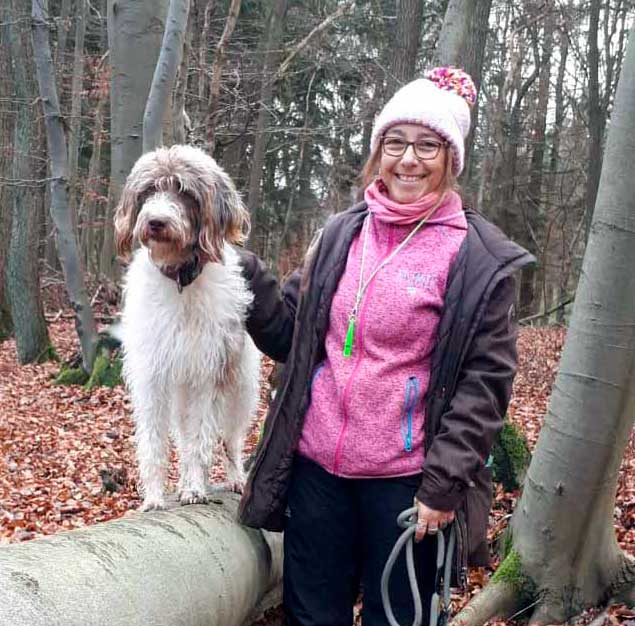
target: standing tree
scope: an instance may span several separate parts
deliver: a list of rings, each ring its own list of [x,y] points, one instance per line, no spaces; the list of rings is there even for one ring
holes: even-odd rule
[[[113,221],[113,208],[117,203],[126,178],[134,163],[142,153],[143,127],[143,118],[165,28],[165,18],[167,10],[167,0],[138,0],[134,2],[115,0],[108,0],[108,35],[111,71],[111,162],[109,204],[104,216],[105,225],[100,264],[100,270],[103,275],[112,278],[115,273],[115,259]]]
[[[389,91],[391,95],[401,86],[414,78],[421,35],[423,4],[422,0],[396,0],[396,23],[390,57]]]
[[[49,341],[40,292],[40,282],[38,258],[40,215],[37,206],[35,194],[24,193],[21,189],[14,187],[12,197],[12,224],[6,271],[7,285],[15,334],[18,359],[21,364],[42,360],[48,356]],[[35,100],[36,94],[32,65],[33,59],[28,42],[26,29],[21,29],[9,24],[6,29],[13,59],[13,75],[14,101],[19,102],[14,123],[12,181],[16,184],[36,178],[34,173],[39,171],[32,154],[36,151],[36,129],[29,104]],[[12,0],[12,8],[17,4]]]
[[[470,74],[478,91],[480,87],[485,48],[488,31],[488,23],[492,0],[449,0],[447,7],[434,58],[435,64],[441,65],[462,67]],[[467,188],[474,190],[473,171],[471,160],[471,156],[474,133],[478,123],[478,107],[474,107],[472,127],[466,142],[465,164],[465,177],[469,178]]]
[[[13,329],[5,277],[5,271],[8,252],[8,243],[10,239],[12,210],[5,208],[0,213],[0,342],[11,335]],[[14,84],[10,37],[12,32],[12,20],[11,3],[0,5],[0,71],[5,80],[0,81],[0,101],[8,102],[11,96],[11,89]],[[0,145],[5,146],[0,152],[0,176],[4,176],[5,172],[9,172],[11,168],[12,151],[7,148],[13,143],[13,116],[3,114],[0,118]],[[0,183],[0,207],[11,207],[12,198],[10,185]]]
[[[635,30],[633,26],[616,97],[594,214],[568,335],[547,414],[525,482],[523,494],[516,507],[507,543],[507,555],[487,587],[455,619],[456,625],[475,626],[498,614],[507,615],[532,606],[531,624],[546,624],[565,621],[587,607],[613,601],[635,604],[635,562],[619,549],[612,524],[618,473],[635,419],[635,264],[635,231],[633,219],[635,140]]]
[[[69,204],[69,175],[67,146],[57,93],[49,40],[48,25],[44,18],[48,13],[48,0],[33,0],[32,9],[33,27],[33,50],[40,95],[43,104],[49,156],[51,161],[51,205],[50,212],[56,227],[56,246],[63,271],[68,295],[75,314],[75,322],[80,341],[83,365],[86,372],[91,372],[96,354],[98,338],[96,326],[84,281],[84,274]]]

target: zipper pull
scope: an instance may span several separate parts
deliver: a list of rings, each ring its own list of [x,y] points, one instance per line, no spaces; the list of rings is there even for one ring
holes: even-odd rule
[[[343,350],[343,356],[348,359],[351,356],[352,352],[355,330],[355,323],[356,321],[355,314],[351,314],[349,321],[346,335]]]

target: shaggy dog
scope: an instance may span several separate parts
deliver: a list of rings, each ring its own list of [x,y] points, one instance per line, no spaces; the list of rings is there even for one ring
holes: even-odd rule
[[[124,374],[132,399],[140,479],[143,496],[142,510],[163,509],[170,448],[169,434],[173,436],[179,456],[179,499],[182,504],[206,503],[206,479],[214,447],[221,433],[226,455],[227,478],[232,489],[240,492],[245,481],[241,457],[245,433],[257,404],[260,355],[244,329],[245,316],[252,299],[238,261],[238,254],[231,244],[242,242],[250,225],[247,212],[230,178],[209,155],[193,147],[180,145],[148,152],[137,161],[128,177],[114,218],[119,256],[130,261],[125,280],[124,303],[120,332],[124,350]],[[136,242],[141,246],[132,254]]]

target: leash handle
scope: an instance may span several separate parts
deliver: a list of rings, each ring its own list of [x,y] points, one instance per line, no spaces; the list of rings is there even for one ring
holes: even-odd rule
[[[390,626],[401,626],[394,616],[389,595],[389,583],[394,565],[402,549],[406,546],[406,562],[408,577],[414,605],[414,617],[412,626],[421,626],[423,614],[423,609],[417,581],[414,563],[414,535],[416,531],[417,513],[417,507],[412,507],[401,512],[397,518],[397,525],[404,530],[397,540],[385,564],[381,579],[381,596],[384,610]],[[450,528],[447,549],[443,531],[437,531],[437,553],[436,558],[437,576],[443,570],[443,609],[440,611],[441,597],[436,587],[431,599],[429,626],[446,626],[449,617],[450,595],[450,584],[452,560],[456,541],[456,530],[453,522]]]

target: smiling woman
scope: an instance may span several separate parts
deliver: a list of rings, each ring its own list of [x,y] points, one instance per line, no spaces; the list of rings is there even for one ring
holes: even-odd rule
[[[275,281],[254,256],[243,251],[243,265],[255,298],[246,325],[258,348],[286,365],[240,508],[240,520],[249,526],[284,531],[284,608],[289,626],[349,626],[360,586],[363,591],[363,621],[366,626],[386,626],[380,590],[382,569],[401,531],[396,521],[399,514],[415,504],[417,513],[415,560],[423,611],[422,623],[427,623],[436,582],[436,538],[430,536],[455,523],[457,546],[453,580],[462,581],[468,564],[483,565],[487,559],[486,527],[492,492],[487,457],[509,401],[516,361],[515,284],[511,274],[532,258],[474,211],[464,209],[454,181],[463,169],[465,140],[476,93],[471,77],[457,68],[438,68],[401,88],[386,104],[375,121],[371,139],[371,155],[362,173],[364,201],[330,218],[302,266],[286,283],[281,296]],[[413,623],[413,604],[404,556],[395,561],[389,588],[390,602],[399,623]]]

